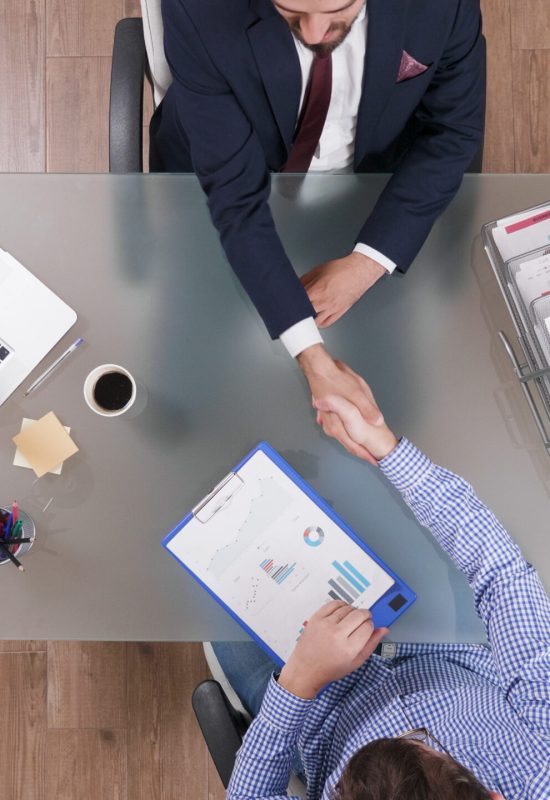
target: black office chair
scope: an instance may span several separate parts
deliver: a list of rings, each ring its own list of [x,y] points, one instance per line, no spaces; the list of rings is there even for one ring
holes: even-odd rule
[[[241,745],[243,737],[247,727],[247,723],[243,716],[233,708],[220,684],[214,680],[205,680],[196,687],[192,696],[192,706],[214,764],[217,770],[224,787],[227,788],[234,764],[236,754]]]
[[[195,688],[192,697],[192,705],[209,751],[224,787],[227,788],[234,764],[237,751],[241,745],[243,737],[251,721],[250,717],[224,674],[210,643],[204,643],[205,657],[214,679],[204,681]],[[292,772],[287,790],[290,795],[305,798],[306,788],[303,782]]]
[[[147,56],[142,18],[128,18],[120,21],[116,26],[112,62],[110,105],[109,148],[109,171],[115,173],[143,172],[142,141],[143,124],[149,122],[143,120],[143,96],[144,76],[150,82],[152,91],[154,85],[156,97],[160,97],[158,81],[152,73]],[[479,174],[482,170],[483,143],[466,172]],[[166,83],[165,76],[161,76],[162,80]],[[153,3],[161,0],[148,0]]]
[[[110,93],[109,140],[109,171],[116,173],[143,172],[143,159],[142,155],[143,141],[142,133],[143,121],[143,92],[145,75],[151,82],[151,77],[148,64],[143,29],[142,18],[129,18],[120,20],[116,27],[113,50]]]

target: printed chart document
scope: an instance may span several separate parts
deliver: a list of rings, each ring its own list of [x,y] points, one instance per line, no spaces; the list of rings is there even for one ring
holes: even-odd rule
[[[323,604],[333,599],[343,600],[359,608],[371,608],[376,625],[389,625],[415,600],[415,594],[360,541],[326,504],[266,443],[262,443],[237,468],[221,488],[217,489],[166,537],[163,544],[279,663],[286,661],[303,629],[304,623]]]

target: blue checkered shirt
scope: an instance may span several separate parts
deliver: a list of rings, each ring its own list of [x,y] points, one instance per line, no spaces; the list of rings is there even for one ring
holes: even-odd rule
[[[411,728],[426,727],[460,763],[470,769],[487,789],[501,793],[506,800],[550,800],[550,602],[537,575],[493,514],[482,504],[466,481],[433,463],[406,439],[402,439],[396,449],[379,464],[383,473],[395,485],[422,525],[428,528],[465,577],[473,591],[475,606],[486,630],[489,645],[447,644],[397,644],[396,656],[390,661],[374,655],[352,674],[336,682],[313,701],[297,698],[271,679],[260,712],[251,725],[239,751],[227,795],[229,800],[285,798],[295,752],[298,747],[306,772],[308,798],[328,800],[349,758],[366,743],[381,737],[395,737]]]

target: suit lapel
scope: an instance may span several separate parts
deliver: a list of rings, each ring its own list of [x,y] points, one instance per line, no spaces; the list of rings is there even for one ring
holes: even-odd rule
[[[403,50],[407,4],[407,0],[368,0],[367,5],[368,20],[365,62],[362,93],[358,113],[354,162],[356,167],[362,161],[378,122],[390,98],[397,77]]]
[[[255,18],[247,29],[247,33],[257,66],[276,121],[288,154],[291,145],[298,114],[301,89],[301,73],[299,60],[293,38],[287,23],[274,8],[270,0],[251,0],[250,6],[251,16]]]

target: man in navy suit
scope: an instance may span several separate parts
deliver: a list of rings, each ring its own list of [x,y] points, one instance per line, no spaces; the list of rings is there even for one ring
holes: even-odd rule
[[[280,338],[307,376],[313,398],[336,392],[355,403],[369,422],[383,421],[365,382],[326,352],[319,329],[337,320],[381,277],[395,270],[407,271],[435,221],[454,196],[464,173],[482,144],[485,86],[485,51],[478,0],[328,0],[162,0],[166,54],[174,80],[151,122],[151,169],[159,171],[195,171],[207,195],[210,212],[229,261],[263,319],[272,338]],[[268,203],[271,173],[304,163],[295,157],[321,113],[321,129],[314,134],[313,148],[300,171],[335,172],[389,172],[393,174],[359,233],[350,229],[350,252],[315,267],[299,280],[275,230]],[[358,455],[357,446],[351,442],[337,416],[324,413],[325,429]],[[319,113],[323,96],[329,105]]]

